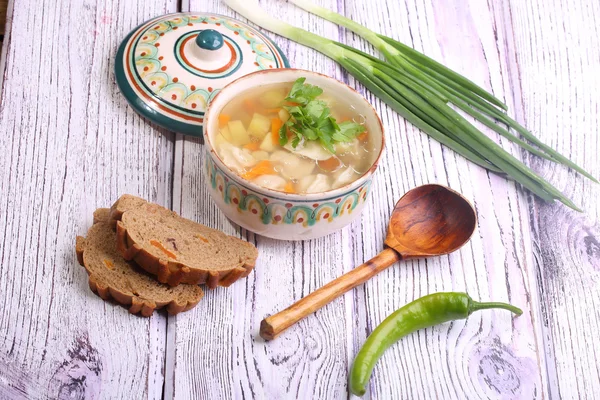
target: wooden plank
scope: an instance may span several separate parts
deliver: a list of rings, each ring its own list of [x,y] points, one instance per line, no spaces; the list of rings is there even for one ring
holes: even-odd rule
[[[166,398],[221,397],[345,397],[348,365],[367,333],[397,308],[424,294],[445,290],[468,291],[475,298],[512,302],[524,308],[525,316],[515,319],[502,312],[482,312],[465,321],[448,324],[414,334],[389,350],[377,366],[371,388],[371,398],[522,398],[545,397],[547,389],[543,349],[536,298],[536,279],[532,258],[526,197],[511,183],[489,174],[429,139],[359,87],[378,109],[387,131],[388,149],[374,182],[371,204],[360,221],[338,233],[319,240],[296,243],[278,242],[243,232],[238,233],[258,245],[261,255],[254,274],[228,289],[213,290],[195,310],[169,319]],[[256,337],[261,318],[282,308],[380,251],[392,205],[407,189],[428,182],[447,184],[474,200],[480,223],[472,242],[454,255],[426,261],[415,261],[393,268],[302,322],[276,341],[265,343]],[[503,59],[508,57],[501,26],[497,26],[489,6],[477,1],[409,1],[393,3],[383,1],[339,3],[339,10],[354,19],[426,52],[510,100],[511,86]],[[202,174],[203,147],[198,141],[180,139],[175,162],[174,207],[185,216],[237,235],[238,231],[217,210],[206,191]],[[318,33],[365,49],[364,42],[332,25],[284,3],[269,2],[269,13]],[[315,52],[275,37],[295,67],[311,69],[343,79],[348,77],[333,63]],[[191,9],[209,10],[232,16],[221,4],[191,3]]]
[[[12,15],[13,0],[5,2],[7,4],[0,6],[4,8],[3,10],[0,10],[0,14],[4,11],[4,16],[0,15],[0,20],[4,25],[4,29],[0,33],[2,35],[3,40],[0,40],[0,46],[1,50],[0,55],[0,71],[4,71],[5,67],[7,50],[9,46],[8,43],[10,42],[11,18],[7,17]],[[0,74],[0,95],[1,97],[3,85],[4,74]]]
[[[535,277],[532,265],[528,220],[524,198],[514,184],[484,171],[447,150],[382,107],[388,128],[388,149],[400,149],[404,151],[389,152],[385,176],[386,184],[377,195],[390,203],[411,186],[432,182],[446,184],[473,200],[479,219],[478,229],[470,243],[457,253],[437,259],[410,262],[389,271],[365,285],[368,313],[367,326],[371,329],[397,308],[417,297],[437,291],[466,291],[475,298],[509,301],[525,309],[524,317],[513,319],[503,312],[485,312],[474,315],[466,322],[459,322],[416,333],[386,353],[375,370],[371,395],[378,398],[531,398],[545,395],[545,370],[540,333],[536,327],[539,316],[530,299],[535,288]],[[502,26],[495,26],[490,8],[478,1],[406,2],[361,5],[357,2],[345,12],[361,23],[413,46],[479,83],[501,98],[510,96],[511,91],[501,59],[508,50],[503,46]],[[356,350],[362,340],[354,342]],[[513,147],[503,142],[505,149]]]
[[[184,216],[249,240],[259,246],[260,258],[256,270],[245,280],[239,281],[227,289],[221,288],[207,292],[204,300],[191,312],[169,318],[166,384],[166,398],[200,398],[208,396],[226,398],[293,398],[338,398],[346,395],[346,374],[347,364],[346,343],[352,319],[348,317],[343,301],[339,301],[310,320],[302,322],[297,330],[278,342],[266,343],[257,337],[259,322],[266,314],[273,313],[320,286],[353,266],[350,258],[352,243],[349,230],[316,241],[292,243],[270,240],[236,229],[218,210],[209,196],[202,174],[204,148],[197,140],[183,139],[176,144],[181,152],[176,151],[174,195],[174,208]],[[340,77],[339,70],[335,63],[321,55],[270,34],[296,67],[310,69],[318,65],[321,72]],[[272,2],[269,7],[274,14],[285,12],[287,17],[301,19],[312,30],[327,36],[337,37],[338,29],[313,17],[307,19],[302,11],[287,7],[286,3]],[[192,1],[189,5],[191,10],[209,11],[234,16],[231,10],[216,0],[208,2]],[[318,250],[345,248],[343,254]],[[360,230],[360,225],[356,223],[354,230]]]
[[[0,110],[0,269],[0,369],[0,398],[18,399],[67,398],[161,398],[162,393],[166,318],[160,314],[148,319],[132,316],[124,308],[103,302],[88,289],[86,272],[77,263],[74,250],[75,235],[84,235],[91,223],[94,209],[107,206],[123,193],[137,194],[169,206],[171,196],[173,135],[153,127],[133,112],[117,89],[113,75],[113,59],[118,44],[128,32],[144,20],[176,9],[176,1],[94,1],[16,0],[11,12],[12,29],[2,73],[5,77]]]
[[[600,177],[600,139],[598,135],[600,100],[598,96],[600,89],[597,66],[600,61],[598,26],[600,22],[600,4],[596,1],[573,2],[554,0],[550,1],[509,2],[499,11],[512,31],[507,39],[514,52],[510,59],[511,79],[516,90],[517,114],[540,138],[585,168],[596,178]],[[595,338],[600,327],[600,315],[597,308],[600,303],[600,206],[598,185],[568,170],[537,159],[530,159],[532,168],[552,181],[585,211],[581,214],[558,205],[549,205],[538,201],[532,202],[530,216],[534,231],[535,271],[539,276],[540,306],[542,311],[543,337],[548,361],[548,379],[552,398],[595,398],[600,391],[600,345]]]

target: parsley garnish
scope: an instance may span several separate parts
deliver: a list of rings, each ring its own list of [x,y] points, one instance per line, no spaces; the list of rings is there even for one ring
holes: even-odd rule
[[[346,121],[338,124],[332,116],[329,108],[325,102],[316,98],[324,92],[320,87],[304,83],[306,78],[302,77],[297,79],[285,100],[293,104],[282,107],[290,113],[290,118],[281,128],[279,132],[279,141],[283,147],[291,137],[292,147],[296,148],[302,139],[307,140],[318,140],[322,146],[332,153],[336,153],[333,146],[334,142],[349,142],[366,130],[364,126],[351,121]],[[288,132],[292,133],[288,139]]]

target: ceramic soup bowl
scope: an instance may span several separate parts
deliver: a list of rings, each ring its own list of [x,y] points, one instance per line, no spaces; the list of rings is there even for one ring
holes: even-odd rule
[[[327,76],[305,70],[291,69],[274,69],[249,74],[229,83],[212,100],[204,116],[205,158],[205,176],[211,195],[222,212],[235,223],[255,233],[272,238],[286,240],[300,240],[317,238],[331,233],[347,225],[359,216],[367,201],[373,175],[376,169],[384,147],[384,136],[381,121],[372,106],[357,92],[343,83]],[[307,77],[306,82],[323,88],[325,93],[334,93],[338,96],[347,99],[365,119],[365,125],[374,143],[379,145],[378,153],[371,168],[357,180],[345,186],[325,192],[306,194],[290,194],[265,188],[242,178],[226,166],[219,157],[213,146],[214,139],[219,132],[218,117],[224,107],[234,98],[244,91],[265,85],[293,82],[300,77]]]

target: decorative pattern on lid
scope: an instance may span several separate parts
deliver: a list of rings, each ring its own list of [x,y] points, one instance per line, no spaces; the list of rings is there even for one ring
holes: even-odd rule
[[[178,13],[160,17],[146,22],[129,34],[119,48],[115,65],[117,83],[130,104],[140,113],[154,122],[168,129],[195,136],[201,136],[204,112],[209,102],[223,86],[240,77],[258,70],[289,67],[288,61],[279,48],[268,38],[246,24],[224,16],[213,14]]]

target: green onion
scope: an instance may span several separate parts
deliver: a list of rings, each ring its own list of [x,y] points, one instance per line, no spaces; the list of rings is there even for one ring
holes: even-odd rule
[[[558,200],[577,211],[581,211],[567,198],[554,187],[480,131],[451,106],[454,106],[496,132],[534,154],[551,161],[558,162],[570,167],[597,182],[592,176],[566,158],[542,143],[523,127],[504,113],[506,106],[498,99],[466,78],[409,47],[390,38],[378,34],[357,23],[334,12],[302,0],[289,0],[308,11],[347,28],[366,39],[385,56],[385,61],[346,45],[317,35],[268,16],[259,6],[257,0],[223,0],[234,10],[256,24],[275,33],[317,50],[336,61],[367,88],[407,120],[436,140],[452,149],[471,161],[495,173],[505,174],[542,199],[548,201]],[[516,130],[527,142],[500,125],[496,121]]]
[[[506,105],[489,93],[471,81],[411,48],[390,38],[380,35],[357,23],[339,14],[324,8],[305,0],[289,0],[290,2],[307,11],[339,25],[346,27],[369,42],[376,48],[384,54],[386,58],[394,65],[398,67],[404,67],[407,61],[411,61],[430,68],[455,82],[459,88],[464,88],[471,91],[503,109],[507,109]]]
[[[359,24],[343,16],[305,0],[289,0],[294,4],[316,15],[345,27],[364,38],[383,53],[393,65],[403,68],[411,69],[414,73],[415,68],[429,74],[437,79],[438,83],[443,82],[442,86],[454,89],[468,98],[481,104],[483,99],[505,110],[508,108],[502,102],[476,84],[421,53],[391,38],[378,34]],[[472,113],[473,109],[469,107],[468,101],[461,103],[461,109],[479,121],[532,153],[544,158],[561,163],[577,171],[597,183],[596,179],[580,167],[539,140],[525,128],[497,109],[484,102],[488,107],[480,113]],[[536,149],[517,138],[504,129],[498,127],[485,114],[487,109],[489,116],[498,119],[519,132],[525,138],[539,147],[542,151]],[[452,96],[447,100],[458,106],[455,101],[456,97]]]

